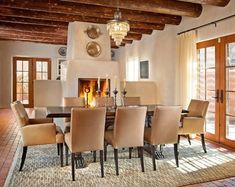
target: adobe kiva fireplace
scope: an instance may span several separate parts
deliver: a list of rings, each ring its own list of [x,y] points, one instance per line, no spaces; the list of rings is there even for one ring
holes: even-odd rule
[[[100,95],[98,95],[98,79],[96,78],[79,78],[78,81],[78,97],[85,97],[85,102],[90,106],[95,106],[95,98],[99,96],[104,97],[102,96],[106,96],[105,93],[105,92],[107,89],[110,90],[110,79],[104,79],[100,79]],[[108,82],[106,81],[108,80]]]

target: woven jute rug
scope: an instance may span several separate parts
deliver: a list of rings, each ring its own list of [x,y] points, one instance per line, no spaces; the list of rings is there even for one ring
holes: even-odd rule
[[[133,151],[133,159],[128,159],[128,150],[119,150],[119,176],[115,176],[115,168],[113,154],[113,149],[109,146],[107,161],[104,163],[105,175],[104,179],[100,177],[100,169],[99,158],[97,154],[97,162],[93,163],[92,153],[88,152],[83,154],[88,166],[82,169],[76,169],[76,181],[71,181],[71,165],[60,168],[60,159],[57,155],[57,151],[55,145],[29,147],[25,164],[22,172],[18,172],[22,150],[20,149],[18,156],[15,159],[15,163],[12,167],[12,172],[9,173],[8,180],[5,186],[23,187],[42,186],[48,186],[46,187],[56,186],[62,187],[71,186],[139,186],[143,187],[148,186],[161,186],[179,186],[204,182],[235,176],[235,153],[227,152],[220,149],[212,148],[207,147],[208,153],[204,154],[200,141],[193,140],[190,146],[187,141],[183,140],[180,144],[179,149],[179,168],[176,168],[173,151],[173,146],[165,146],[163,151],[165,158],[161,160],[156,160],[157,170],[153,172],[151,158],[147,152],[144,156],[145,172],[141,172],[140,160],[137,156],[137,150]]]

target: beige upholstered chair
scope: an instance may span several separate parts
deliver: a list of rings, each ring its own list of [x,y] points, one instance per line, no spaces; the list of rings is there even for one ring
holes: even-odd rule
[[[64,97],[63,100],[63,106],[74,107],[84,107],[85,105],[85,98],[83,97]],[[64,123],[65,121],[64,126],[64,132],[69,132],[70,130],[70,118],[65,118]]]
[[[95,101],[96,99],[96,107],[114,107],[114,98],[112,97],[96,97]]]
[[[117,108],[116,113],[114,125],[114,129],[109,131],[105,131],[105,160],[106,162],[107,148],[107,144],[111,144],[113,146],[114,150],[114,154],[116,170],[116,175],[119,175],[118,164],[118,148],[127,148],[138,147],[139,155],[141,159],[141,163],[142,171],[144,172],[143,150],[143,146],[144,130],[145,120],[147,109],[146,107],[119,107],[121,108]]]
[[[103,166],[103,156],[104,140],[105,118],[106,111],[105,108],[92,108],[94,109],[85,108],[81,109],[77,108],[73,108],[71,112],[71,127],[70,132],[65,134],[66,154],[66,163],[67,165],[68,153],[68,148],[72,154],[71,155],[72,175],[72,179],[74,182],[75,178],[74,164],[75,162],[75,153],[79,153],[87,151],[95,151],[100,150],[101,177],[105,176],[104,175]]]
[[[14,114],[17,122],[21,129],[21,134],[23,142],[23,151],[20,168],[19,171],[21,171],[23,167],[25,160],[27,152],[27,147],[30,146],[38,145],[53,144],[59,144],[60,148],[61,166],[63,166],[63,147],[64,137],[62,132],[60,128],[55,125],[52,121],[52,119],[44,118],[36,119],[29,119],[27,114],[22,103],[20,101],[16,101],[12,103],[11,102],[11,107]]]
[[[178,106],[160,106],[155,109],[153,118],[152,119],[152,124],[151,128],[145,128],[144,136],[144,140],[151,145],[152,154],[153,168],[155,171],[156,169],[155,156],[155,145],[169,144],[173,144],[174,146],[174,151],[177,168],[179,166],[178,161],[178,143],[177,145],[178,130],[180,122],[182,107]]]
[[[204,135],[204,129],[205,119],[209,103],[208,101],[198,100],[192,99],[189,105],[188,110],[189,112],[186,117],[183,118],[182,122],[182,126],[183,127],[179,128],[178,137],[178,143],[180,140],[180,135],[199,134],[201,135],[202,146],[205,153],[207,152],[206,149]]]
[[[137,106],[141,104],[140,101],[140,97],[124,97],[122,98],[123,104],[123,106]]]

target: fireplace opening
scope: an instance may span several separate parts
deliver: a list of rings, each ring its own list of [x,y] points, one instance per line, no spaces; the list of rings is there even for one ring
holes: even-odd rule
[[[98,82],[97,78],[79,78],[78,81],[78,96],[81,97],[85,97],[85,102],[90,106],[95,106],[95,98],[99,96],[97,90],[98,92]],[[105,93],[105,91],[108,89],[110,92],[110,80],[109,78],[107,83],[106,79],[100,79],[100,95],[101,97],[106,96]]]

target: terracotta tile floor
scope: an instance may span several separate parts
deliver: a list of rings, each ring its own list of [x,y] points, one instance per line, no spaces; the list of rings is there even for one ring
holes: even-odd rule
[[[10,109],[0,109],[0,187],[2,187],[3,186],[10,168],[17,148],[19,144],[20,140],[20,136],[19,129],[15,122],[15,120],[13,114]],[[195,186],[204,187],[224,187],[224,186],[228,187],[235,186],[235,177],[230,178],[204,183],[194,185],[190,185],[187,187],[197,187]],[[207,145],[217,148],[221,146],[207,142]],[[228,152],[232,151],[221,147],[221,151]],[[28,114],[32,112],[32,110],[28,110]]]

